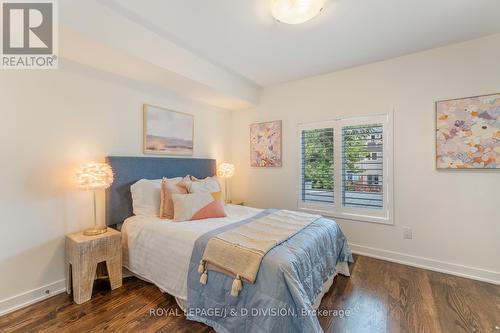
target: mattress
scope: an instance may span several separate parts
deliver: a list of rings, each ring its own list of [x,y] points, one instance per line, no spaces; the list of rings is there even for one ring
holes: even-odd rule
[[[187,278],[191,255],[196,240],[202,235],[207,232],[223,226],[244,220],[262,211],[261,209],[235,205],[227,205],[225,209],[228,216],[224,218],[207,219],[194,221],[176,222],[151,216],[134,216],[126,219],[122,227],[123,257],[123,264],[131,273],[144,280],[154,283],[163,291],[175,297],[182,309],[184,302],[187,298]],[[314,303],[316,309],[321,299],[331,286],[334,276],[324,284],[322,291]],[[337,272],[345,275],[349,275],[347,263],[338,263]]]

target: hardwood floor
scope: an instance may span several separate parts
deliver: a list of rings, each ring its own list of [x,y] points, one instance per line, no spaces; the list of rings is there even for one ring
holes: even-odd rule
[[[351,278],[338,276],[333,286],[325,296],[320,306],[319,320],[325,332],[375,333],[380,332],[477,332],[500,333],[500,286],[480,282],[361,256],[357,256],[355,262],[351,267]],[[173,297],[163,294],[153,285],[134,278],[127,278],[122,288],[110,292],[108,283],[97,280],[92,300],[82,305],[74,304],[70,296],[62,294],[7,315],[0,318],[0,332],[72,332],[214,332],[211,328],[199,323],[186,320]],[[153,309],[166,312],[155,317],[149,313]]]

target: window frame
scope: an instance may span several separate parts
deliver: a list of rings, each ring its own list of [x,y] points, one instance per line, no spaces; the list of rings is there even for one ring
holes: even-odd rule
[[[299,210],[307,211],[333,217],[349,220],[368,222],[372,222],[392,225],[394,220],[393,187],[393,112],[385,114],[345,118],[333,120],[302,124],[298,124],[298,154],[299,168],[297,204]],[[342,178],[343,169],[342,152],[342,128],[347,126],[366,125],[371,124],[382,124],[383,138],[383,205],[382,209],[377,209],[346,207],[343,206],[342,197],[342,189],[343,185]],[[334,164],[334,204],[327,204],[311,203],[302,201],[302,181],[303,177],[302,160],[302,130],[322,129],[320,128],[333,128],[334,134],[334,146],[333,152]]]

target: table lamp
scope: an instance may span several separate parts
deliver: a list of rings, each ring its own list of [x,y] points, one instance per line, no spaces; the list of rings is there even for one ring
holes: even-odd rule
[[[82,166],[76,174],[78,186],[84,190],[93,192],[94,216],[94,227],[85,230],[83,235],[92,236],[99,235],[107,232],[107,227],[104,225],[99,226],[97,222],[96,201],[96,191],[99,190],[108,188],[113,182],[113,173],[112,169],[108,164],[91,162]]]
[[[227,203],[231,203],[228,199],[227,183],[227,179],[233,177],[235,171],[235,167],[233,164],[227,163],[222,163],[218,165],[217,170],[217,176],[220,178],[224,179],[224,183],[225,191],[224,189],[225,201]]]

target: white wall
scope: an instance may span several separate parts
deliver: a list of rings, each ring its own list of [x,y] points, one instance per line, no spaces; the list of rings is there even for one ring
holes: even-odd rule
[[[394,111],[395,226],[389,226],[353,221],[338,220],[356,251],[414,264],[500,282],[500,173],[496,171],[439,171],[435,169],[434,102],[438,100],[500,92],[500,33],[489,37],[329,74],[275,86],[264,90],[259,107],[253,112],[233,112],[232,143],[232,156],[237,172],[233,181],[233,198],[258,207],[275,207],[293,209],[297,207],[298,148],[297,124],[360,115],[378,114]],[[283,169],[254,169],[249,167],[249,124],[253,122],[283,119]],[[403,226],[413,228],[413,240],[403,240]]]
[[[59,70],[37,71],[0,71],[0,259],[0,313],[3,305],[16,305],[16,301],[1,303],[6,299],[34,289],[34,293],[20,298],[26,300],[44,290],[35,289],[46,285],[50,286],[64,278],[64,236],[68,233],[81,230],[92,224],[91,194],[77,191],[74,186],[73,175],[75,170],[81,163],[93,160],[102,161],[106,155],[142,155],[142,104],[146,103],[195,114],[195,157],[205,157],[227,159],[229,155],[230,123],[230,112],[204,106],[170,95],[163,91],[155,91],[153,87],[144,86],[67,61],[62,61]],[[103,201],[101,196],[101,219]]]

